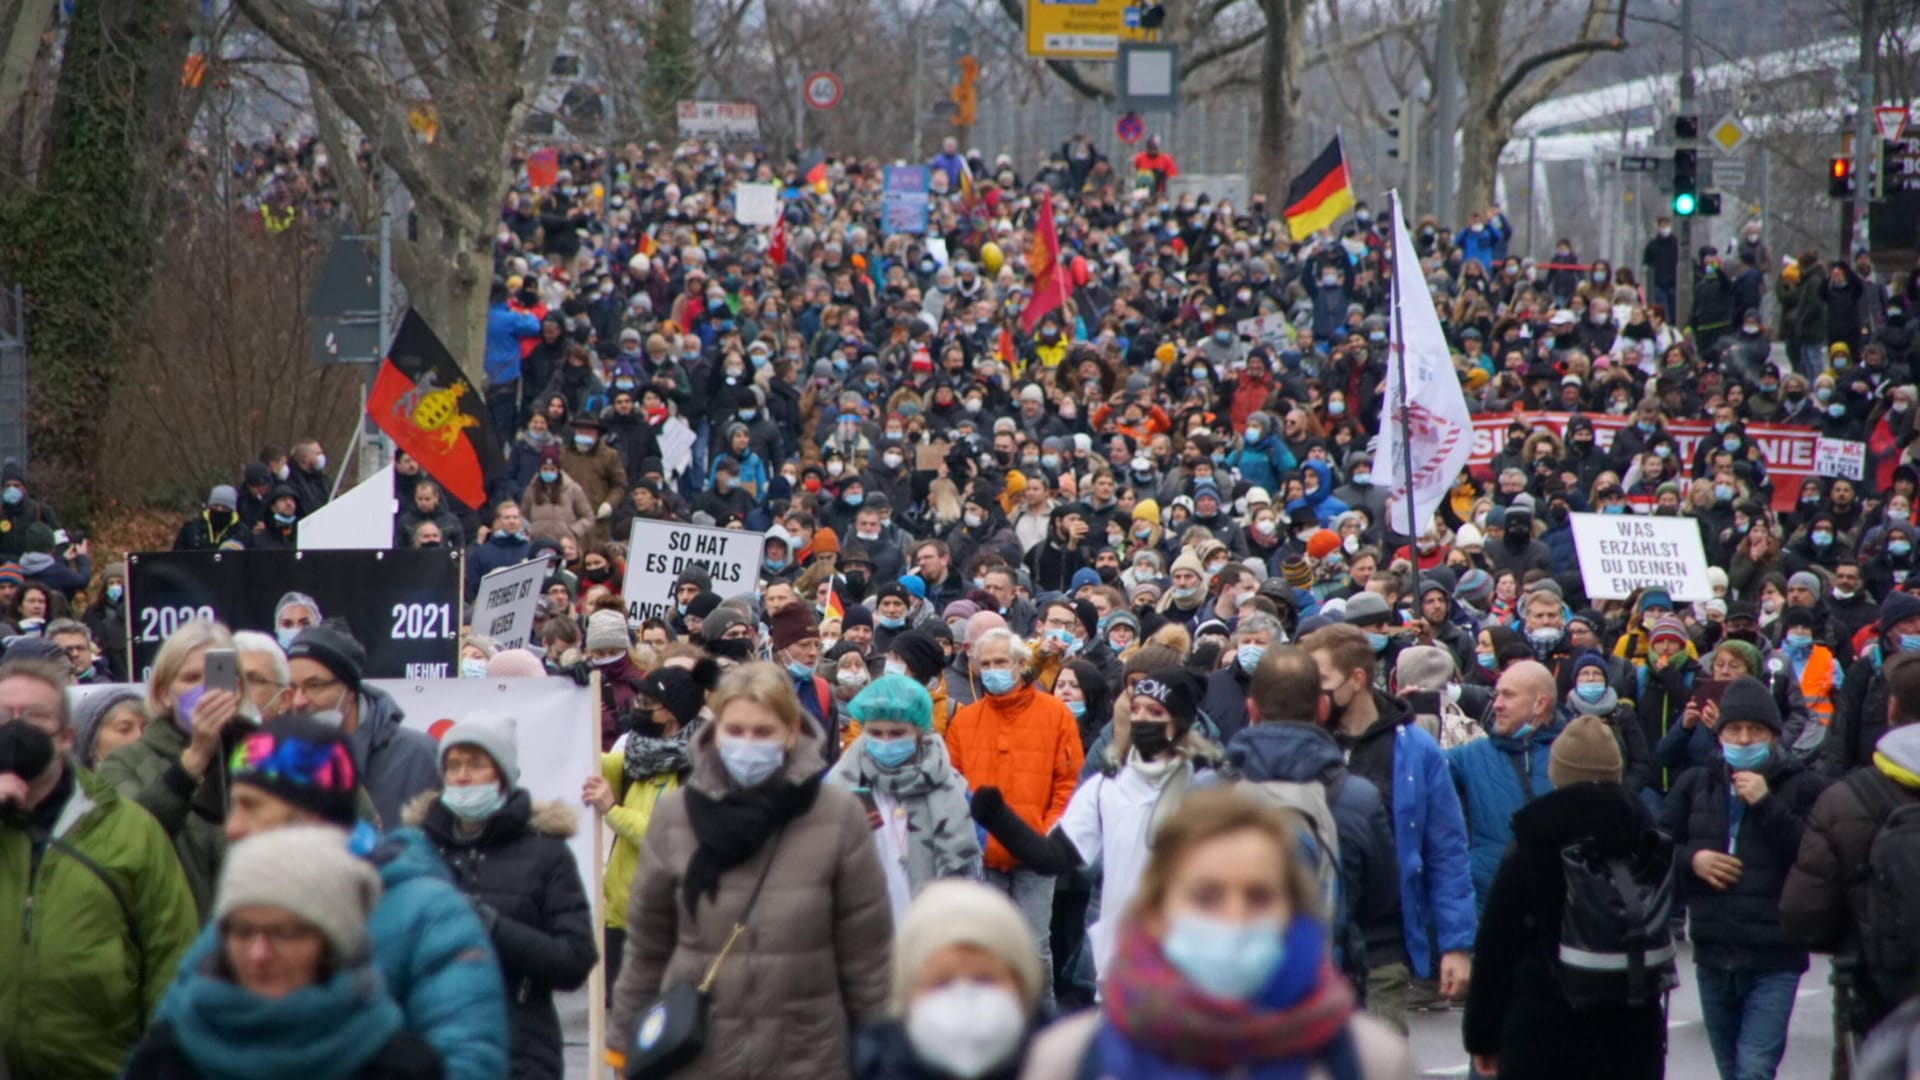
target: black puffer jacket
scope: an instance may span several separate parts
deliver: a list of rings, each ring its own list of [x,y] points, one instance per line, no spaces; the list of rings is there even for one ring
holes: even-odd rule
[[[1479,924],[1463,1028],[1468,1053],[1499,1056],[1502,1077],[1552,1077],[1556,1080],[1656,1080],[1664,1074],[1665,1020],[1661,1007],[1574,1010],[1563,993],[1555,969],[1565,891],[1560,851],[1572,844],[1592,837],[1613,855],[1641,855],[1655,822],[1640,800],[1619,784],[1580,783],[1542,795],[1515,813],[1512,824],[1514,840],[1496,874]]]
[[[1825,786],[1821,779],[1785,751],[1776,749],[1760,771],[1768,783],[1769,796],[1746,808],[1736,834],[1730,837],[1730,783],[1728,765],[1722,760],[1683,773],[1664,802],[1661,827],[1673,837],[1681,866],[1680,877],[1690,910],[1696,962],[1703,966],[1736,971],[1805,971],[1808,953],[1788,940],[1780,924],[1780,902],[1789,869],[1795,861],[1813,804]],[[1741,878],[1730,888],[1722,892],[1693,874],[1690,860],[1699,851],[1729,853],[1741,860]]]
[[[559,802],[535,804],[525,789],[515,789],[504,806],[473,839],[460,836],[457,820],[438,799],[438,792],[425,792],[408,805],[404,820],[422,829],[443,857],[458,887],[472,899],[499,958],[509,1006],[511,1074],[514,1080],[559,1079],[565,1074],[561,1026],[552,998],[554,990],[573,991],[584,983],[598,959],[597,936],[577,866],[566,841],[576,827],[577,815]]]

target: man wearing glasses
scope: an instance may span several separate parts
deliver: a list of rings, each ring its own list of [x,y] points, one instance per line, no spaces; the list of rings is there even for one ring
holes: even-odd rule
[[[151,815],[69,759],[74,734],[64,693],[69,672],[51,660],[0,663],[0,972],[0,1056],[13,1080],[115,1076],[163,994],[198,928],[194,902],[170,841]]]
[[[425,733],[403,727],[403,711],[386,693],[362,682],[365,654],[360,644],[345,632],[324,624],[302,630],[287,650],[290,679],[285,711],[305,713],[345,734],[361,772],[362,784],[378,812],[382,828],[399,827],[403,805],[420,793],[439,790],[440,782],[435,745]]]
[[[106,665],[96,649],[91,632],[84,624],[72,619],[57,619],[48,625],[44,636],[60,649],[70,667],[71,679],[77,684],[103,683],[112,681]]]

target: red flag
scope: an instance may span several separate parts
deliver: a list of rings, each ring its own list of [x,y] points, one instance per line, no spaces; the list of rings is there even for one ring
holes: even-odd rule
[[[448,492],[475,510],[484,505],[487,474],[502,458],[483,402],[445,347],[418,313],[409,309],[387,359],[381,363],[365,409],[369,418]]]
[[[1043,197],[1031,244],[1027,253],[1028,269],[1033,285],[1033,294],[1020,315],[1022,329],[1030,335],[1044,316],[1063,307],[1067,294],[1067,277],[1065,269],[1059,262],[1060,247],[1053,215],[1051,197],[1050,192]]]
[[[776,218],[768,251],[769,260],[777,267],[782,266],[786,263],[788,255],[787,242],[787,235],[784,214]]]
[[[557,182],[559,164],[557,149],[549,147],[535,151],[527,160],[528,184],[537,191],[553,187]]]

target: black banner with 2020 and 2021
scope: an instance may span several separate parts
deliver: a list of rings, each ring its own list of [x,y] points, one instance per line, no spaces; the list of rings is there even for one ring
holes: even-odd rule
[[[143,682],[164,639],[195,617],[217,620],[234,630],[254,630],[274,635],[276,606],[285,594],[296,591],[314,600],[322,620],[344,620],[368,655],[364,675],[369,678],[444,678],[455,673],[462,618],[462,553],[443,549],[400,549],[388,551],[250,551],[134,553],[127,558],[130,673]]]

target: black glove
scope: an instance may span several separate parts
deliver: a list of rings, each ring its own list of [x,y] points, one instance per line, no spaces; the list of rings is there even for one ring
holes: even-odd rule
[[[996,819],[1001,814],[1005,812],[1005,805],[1003,795],[997,787],[988,786],[977,789],[973,794],[971,804],[971,814],[974,820],[985,826]]]
[[[587,661],[581,660],[571,666],[563,669],[563,673],[568,675],[580,686],[589,686],[593,668]]]
[[[1064,833],[1056,829],[1044,837],[1035,831],[1008,808],[999,789],[995,787],[982,787],[974,793],[970,811],[974,819],[1024,867],[1044,875],[1055,876],[1077,869],[1080,864],[1078,852]]]

